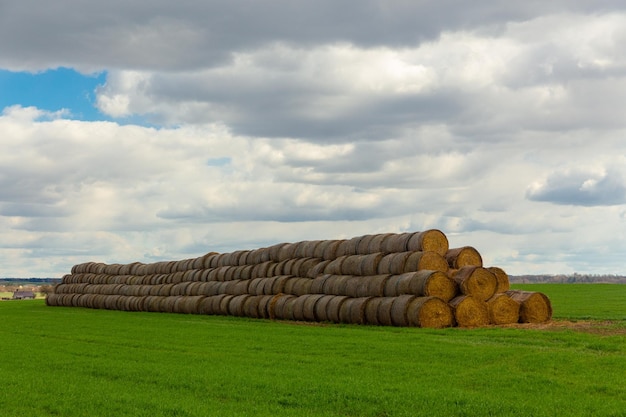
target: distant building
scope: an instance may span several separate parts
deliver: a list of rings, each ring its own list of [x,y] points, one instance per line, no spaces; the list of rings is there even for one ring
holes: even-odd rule
[[[14,291],[12,299],[14,300],[35,299],[35,293],[31,291],[22,291],[16,290],[18,291]]]

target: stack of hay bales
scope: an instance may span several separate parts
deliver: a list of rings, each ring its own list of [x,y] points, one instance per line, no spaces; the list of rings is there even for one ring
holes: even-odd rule
[[[375,234],[340,240],[323,240],[282,243],[265,248],[224,253],[211,252],[197,258],[157,263],[106,264],[91,262],[75,265],[46,299],[48,306],[73,306],[102,309],[238,316],[287,320],[440,328],[453,326],[468,327],[525,322],[544,322],[551,318],[552,311],[550,301],[545,295],[535,292],[509,291],[508,275],[499,267],[483,267],[481,254],[474,247],[449,248],[448,240],[443,232],[433,229],[422,232]]]

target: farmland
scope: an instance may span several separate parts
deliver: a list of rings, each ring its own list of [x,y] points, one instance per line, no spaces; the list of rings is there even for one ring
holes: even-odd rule
[[[442,330],[329,324],[308,324],[232,317],[114,311],[45,306],[43,300],[0,303],[0,335],[2,347],[0,406],[3,416],[46,415],[75,416],[451,416],[566,416],[626,416],[626,388],[622,382],[626,371],[626,285],[596,284],[592,285],[518,284],[513,287],[544,292],[552,299],[555,320],[548,325],[520,325],[474,329],[448,328]]]

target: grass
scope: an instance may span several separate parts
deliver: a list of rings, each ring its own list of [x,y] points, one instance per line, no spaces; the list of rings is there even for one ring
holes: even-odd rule
[[[45,306],[42,300],[0,303],[1,378],[0,407],[4,416],[447,416],[626,416],[626,386],[622,383],[626,370],[625,286],[567,285],[539,286],[552,300],[556,317],[571,319],[614,319],[610,332],[601,335],[568,329],[546,330],[529,328],[429,329],[331,325],[306,325],[240,318],[150,313],[140,313]],[[606,302],[607,293],[620,293],[622,302]],[[533,289],[529,284],[515,288]]]

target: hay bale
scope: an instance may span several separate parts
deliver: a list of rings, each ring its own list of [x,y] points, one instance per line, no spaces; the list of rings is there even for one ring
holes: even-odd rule
[[[495,294],[497,283],[495,275],[486,268],[475,266],[464,266],[453,273],[452,278],[458,285],[460,293],[464,295],[470,295],[485,302]]]
[[[520,316],[520,303],[503,293],[497,293],[487,301],[487,305],[490,323],[496,325],[518,323]]]
[[[365,308],[365,319],[366,323],[373,325],[382,325],[381,321],[378,316],[380,304],[387,298],[384,297],[371,297]]]
[[[456,322],[459,327],[474,327],[485,326],[490,323],[488,308],[485,301],[469,295],[462,295],[454,298],[449,303],[453,310]]]
[[[289,280],[287,280],[284,287],[283,292],[287,294],[292,294],[298,296],[311,293],[310,292],[312,281],[314,281],[309,278],[305,278],[297,277],[292,276]]]
[[[302,310],[303,314],[303,320],[308,321],[320,321],[317,315],[316,310],[316,306],[320,299],[321,299],[326,295],[322,294],[309,294],[302,297],[306,297],[303,306]]]
[[[326,314],[327,320],[333,322],[337,322],[337,323],[341,321],[340,316],[341,307],[345,301],[350,298],[346,296],[333,296],[333,298],[329,300],[326,307]]]
[[[307,299],[309,295],[299,295],[293,302],[292,305],[292,320],[300,321],[304,321],[304,306]]]
[[[228,314],[232,316],[242,317],[245,316],[244,311],[244,307],[245,301],[251,296],[248,294],[239,294],[241,295],[236,295],[229,300],[228,305]]]
[[[439,298],[446,302],[453,298],[457,292],[456,283],[441,271],[422,270],[422,271],[413,272],[396,275],[391,275],[385,283],[384,295],[388,297],[394,297],[402,295],[430,296]]]
[[[397,253],[390,253],[385,255],[380,261],[378,265],[378,274],[401,274],[405,272],[405,266],[407,259],[413,252],[399,252]]]
[[[406,313],[408,325],[427,328],[442,328],[454,326],[454,317],[452,308],[447,303],[440,299],[435,297],[417,297],[408,302]]]
[[[429,270],[447,272],[449,268],[448,263],[442,255],[432,251],[412,251],[405,261],[404,272],[413,272],[421,270]]]
[[[315,269],[318,264],[322,263],[323,260],[320,258],[314,258],[310,257],[308,258],[304,258],[302,262],[299,264],[297,274],[298,276],[303,277],[313,278],[318,274],[316,273],[312,274],[311,272]]]
[[[503,269],[498,267],[493,266],[487,268],[490,272],[494,274],[496,278],[496,293],[504,293],[510,289],[510,283],[508,275]]]
[[[340,271],[338,275],[360,275],[361,263],[364,255],[350,255],[346,256],[341,265]]]
[[[346,295],[346,288],[347,282],[351,276],[349,275],[332,275],[326,279],[323,290],[325,294],[340,295]]]
[[[268,292],[267,284],[264,288],[265,294],[279,294],[284,292],[285,284],[293,276],[287,275],[277,276],[273,278],[271,287]]]
[[[355,276],[349,276],[346,282],[345,287],[345,291],[344,295],[351,297],[359,297],[370,296],[367,292],[367,285],[369,277]]]
[[[269,308],[270,304],[274,298],[276,296],[272,295],[262,295],[259,300],[258,309],[258,317],[261,318],[270,318],[270,313]]]
[[[273,312],[272,316],[274,319],[287,320],[293,320],[293,303],[297,298],[296,296],[289,294],[281,294],[276,296],[277,298],[273,306]]]
[[[296,248],[296,244],[290,243],[284,243],[280,248],[278,253],[278,257],[277,261],[282,261],[291,259],[294,257],[294,253]]]
[[[366,255],[370,253],[369,249],[371,241],[377,236],[375,235],[363,235],[359,240],[359,242],[356,247],[356,253],[359,255]]]
[[[363,256],[360,263],[360,267],[358,275],[365,276],[369,276],[378,274],[378,266],[380,262],[384,255],[381,253],[372,253]]]
[[[251,280],[249,280],[248,293],[252,295],[264,295],[263,288],[265,284],[265,282],[270,279],[268,278],[255,278]]]
[[[365,281],[366,285],[359,288],[362,292],[357,293],[359,297],[371,296],[372,297],[381,297],[385,295],[385,290],[387,282],[391,276],[388,274],[380,274],[376,275],[368,276]]]
[[[314,312],[316,320],[320,322],[324,322],[331,321],[328,316],[328,312],[327,311],[329,302],[336,297],[332,295],[318,294],[322,296],[315,302]]]
[[[378,306],[378,312],[377,317],[380,325],[389,326],[393,326],[392,314],[392,310],[393,304],[395,300],[395,297],[384,297]]]
[[[262,318],[261,314],[259,310],[259,305],[261,301],[264,296],[262,295],[251,295],[245,299],[243,307],[243,316],[251,318]]]
[[[341,242],[337,248],[336,253],[336,257],[346,256],[353,255],[357,255],[358,251],[357,249],[362,238],[362,236],[357,236],[350,239],[345,240],[341,241]]]
[[[505,294],[514,300],[520,303],[520,317],[519,321],[522,323],[543,323],[550,320],[553,312],[550,300],[546,295],[540,292],[516,290],[508,290]]]
[[[339,321],[343,323],[356,324],[365,324],[365,312],[367,303],[370,299],[369,297],[357,298],[352,298],[348,297],[341,305],[339,312]]]
[[[394,296],[391,311],[391,317],[392,325],[402,327],[409,326],[408,316],[407,313],[409,304],[417,297],[413,295],[402,295],[395,298]]]
[[[382,234],[376,234],[370,239],[368,249],[368,253],[383,253],[383,245],[385,240],[394,235],[393,233],[386,233]]]
[[[391,234],[384,239],[382,245],[381,252],[385,253],[389,253],[404,252],[409,251],[407,246],[410,239],[413,235],[413,233],[400,233],[398,234]]]
[[[449,248],[449,243],[445,234],[439,230],[435,229],[431,229],[425,231],[413,233],[407,242],[407,251],[420,251],[422,252],[431,251],[443,256],[446,254]]]
[[[349,255],[344,255],[336,258],[327,264],[324,269],[323,273],[328,274],[337,275],[341,275],[343,270],[342,266],[343,262],[347,259]]]
[[[483,266],[481,254],[474,247],[470,246],[465,246],[463,247],[449,249],[447,253],[445,254],[445,258],[450,268],[455,269],[459,269],[465,266],[476,266],[481,267]]]
[[[323,274],[325,275],[320,275],[312,279],[312,281],[310,291],[311,294],[323,294],[324,292],[324,286],[327,279],[333,275],[327,274]]]
[[[276,262],[279,262],[280,255],[280,251],[282,247],[283,246],[289,244],[285,242],[284,243],[280,243],[273,245],[268,248],[268,252],[269,260]]]
[[[332,260],[338,257],[338,251],[340,246],[344,240],[330,240],[325,243],[323,247],[324,249],[321,257],[325,260]]]

